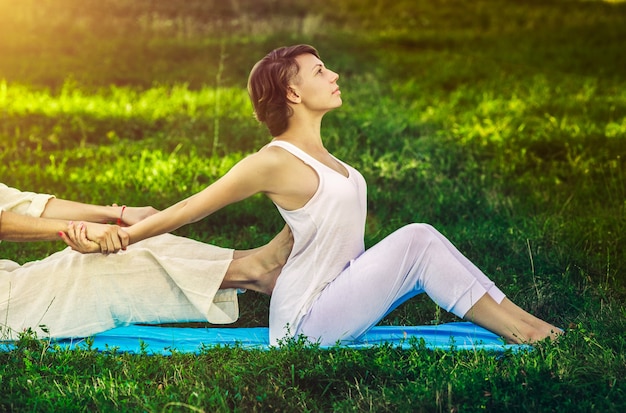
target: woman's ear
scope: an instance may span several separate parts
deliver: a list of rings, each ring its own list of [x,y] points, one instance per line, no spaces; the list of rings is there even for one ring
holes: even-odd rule
[[[301,99],[299,95],[296,90],[292,87],[288,85],[287,92],[287,99],[292,103],[300,103]]]

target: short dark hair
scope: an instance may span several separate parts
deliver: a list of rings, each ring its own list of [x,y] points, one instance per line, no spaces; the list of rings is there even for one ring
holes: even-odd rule
[[[255,116],[258,121],[266,124],[272,136],[277,136],[285,132],[288,126],[288,119],[294,114],[288,104],[287,95],[289,83],[298,73],[300,68],[295,58],[303,54],[312,54],[319,58],[317,50],[311,46],[302,44],[298,45],[278,48],[268,53],[265,57],[255,64],[250,73],[248,81],[248,92],[252,102]]]

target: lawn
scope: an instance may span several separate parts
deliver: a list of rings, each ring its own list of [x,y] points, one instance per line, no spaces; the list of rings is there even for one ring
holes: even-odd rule
[[[626,409],[626,177],[626,4],[620,1],[536,0],[435,0],[296,0],[132,0],[0,0],[0,176],[7,185],[86,202],[150,205],[161,209],[205,187],[269,140],[266,130],[255,122],[245,88],[250,67],[273,47],[298,43],[316,45],[327,66],[339,73],[344,106],[324,118],[325,143],[334,154],[361,170],[368,182],[368,247],[408,222],[427,222],[438,228],[523,308],[568,330],[559,343],[541,343],[531,352],[496,355],[487,352],[431,351],[418,344],[406,351],[383,345],[369,350],[323,349],[297,340],[266,352],[232,347],[208,349],[199,355],[179,354],[164,356],[91,351],[48,351],[48,345],[25,334],[15,350],[0,353],[0,411],[529,411],[620,412]],[[224,246],[242,248],[263,245],[284,225],[267,198],[255,197],[179,230],[177,234]],[[417,297],[388,315],[380,324],[431,324],[456,320],[425,297]],[[269,298],[249,292],[240,297],[241,317],[234,326],[266,326]],[[1,244],[0,257],[27,263],[63,248],[61,243]]]

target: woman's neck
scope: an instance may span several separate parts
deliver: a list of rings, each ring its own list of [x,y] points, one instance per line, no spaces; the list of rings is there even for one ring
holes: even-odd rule
[[[321,137],[321,118],[313,120],[312,118],[305,121],[294,116],[290,120],[287,130],[275,138],[295,144],[303,149],[318,150],[325,148]]]

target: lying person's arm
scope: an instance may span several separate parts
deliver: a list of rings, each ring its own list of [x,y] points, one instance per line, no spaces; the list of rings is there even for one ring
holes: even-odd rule
[[[59,233],[67,230],[68,226],[68,221],[53,219],[38,218],[19,214],[8,211],[2,211],[0,217],[0,240],[16,242],[41,241],[58,240],[60,236]]]
[[[55,219],[33,217],[14,213],[9,211],[2,211],[0,215],[0,240],[15,242],[48,241],[61,239],[75,250],[85,253],[101,252],[106,253],[116,252],[122,248],[122,241],[118,232],[119,227],[115,225],[88,223],[80,223],[81,228],[85,233],[89,232],[90,242],[79,245],[70,240],[66,234],[71,221]]]
[[[98,252],[109,253],[117,251],[127,244],[127,235],[119,230],[119,225],[132,225],[159,211],[151,207],[101,206],[54,198],[52,195],[21,191],[0,183],[0,240],[19,242],[38,241],[47,241],[61,238],[74,249],[81,252]],[[79,246],[66,237],[70,221],[83,221],[77,226],[87,238],[100,247],[96,247],[91,243],[84,243]],[[117,225],[104,225],[104,223],[117,223]]]
[[[88,204],[55,198],[51,198],[48,202],[41,216],[42,218],[46,218],[103,223],[116,223],[119,225],[132,225],[157,212],[157,210],[151,207],[131,207],[112,205],[114,206],[105,206]]]

